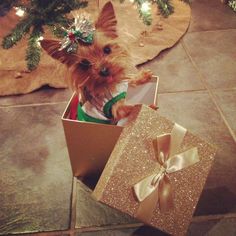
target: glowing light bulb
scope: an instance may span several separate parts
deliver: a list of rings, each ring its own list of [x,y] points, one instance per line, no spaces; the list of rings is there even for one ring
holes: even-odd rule
[[[143,3],[142,4],[140,10],[145,13],[146,11],[147,13],[150,9],[150,3],[149,2],[145,2]]]
[[[41,35],[37,40],[38,47],[39,46],[41,46],[40,41],[44,39],[43,35],[42,37]]]
[[[23,17],[25,13],[26,12],[22,9],[18,7],[15,7],[16,13],[16,15],[20,16],[18,17]]]

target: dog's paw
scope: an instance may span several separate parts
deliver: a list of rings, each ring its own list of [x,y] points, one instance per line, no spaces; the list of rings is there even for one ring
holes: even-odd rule
[[[153,74],[150,70],[145,70],[141,71],[141,76],[140,81],[141,83],[145,83],[149,82],[152,78]]]
[[[154,110],[158,110],[158,108],[155,104],[151,104],[148,106]]]
[[[138,75],[135,79],[131,80],[129,84],[133,86],[141,85],[146,83],[150,81],[152,79],[153,73],[149,70],[143,70],[141,71],[140,71]]]
[[[121,106],[117,106],[114,110],[113,108],[113,115],[115,120],[118,121],[128,116],[129,116],[133,109],[133,106],[131,105],[119,105]]]

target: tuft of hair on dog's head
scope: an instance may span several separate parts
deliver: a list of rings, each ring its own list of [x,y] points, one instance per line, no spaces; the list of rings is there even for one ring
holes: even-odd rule
[[[117,22],[113,6],[111,2],[107,2],[102,9],[95,24],[96,31],[93,42],[92,44],[84,44],[80,43],[78,46],[78,51],[75,53],[69,53],[64,49],[60,50],[61,46],[61,42],[57,40],[42,40],[41,45],[47,52],[52,57],[58,60],[69,67],[69,79],[73,89],[78,90],[85,86],[90,90],[96,90],[97,92],[105,86],[103,85],[108,85],[111,87],[121,80],[126,79],[126,70],[130,62],[127,50],[119,39],[117,32]]]

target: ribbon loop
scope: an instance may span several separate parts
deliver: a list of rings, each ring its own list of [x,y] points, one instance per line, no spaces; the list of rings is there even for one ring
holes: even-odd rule
[[[159,135],[156,139],[153,140],[153,144],[155,155],[156,158],[158,163],[162,165],[165,163],[166,159],[169,155],[170,145],[171,139],[171,135],[169,134]]]
[[[157,203],[159,203],[159,207],[161,212],[165,212],[173,208],[174,204],[173,192],[169,176],[168,175],[177,171],[179,171],[192,165],[200,161],[197,148],[195,147],[178,154],[177,153],[182,143],[187,130],[179,125],[175,124],[170,134],[165,134],[157,137],[153,141],[153,146],[156,159],[158,164],[159,164],[158,173],[151,174],[136,184],[134,186],[134,191],[137,198],[140,203],[139,208],[137,212],[137,217],[144,221],[148,221],[152,216],[153,211],[155,208]],[[152,206],[152,210],[148,211],[147,209],[151,209],[150,206]]]
[[[170,136],[171,136],[170,147],[169,155],[172,156],[177,153],[177,152],[180,147],[185,135],[187,131],[185,128],[175,123]]]
[[[167,165],[166,169],[167,173],[172,173],[181,170],[190,166],[200,161],[196,147],[195,147],[178,154],[174,155],[174,156],[167,160],[165,164]]]

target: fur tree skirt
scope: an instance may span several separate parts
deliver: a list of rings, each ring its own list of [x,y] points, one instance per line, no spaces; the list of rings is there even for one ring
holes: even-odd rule
[[[118,21],[118,29],[119,35],[127,44],[130,52],[137,66],[138,65],[150,60],[157,56],[164,49],[169,48],[176,44],[186,31],[190,21],[190,14],[191,14],[189,5],[179,0],[173,0],[175,12],[167,18],[164,18],[156,12],[156,6],[153,10],[153,21],[151,26],[145,26],[139,18],[137,10],[129,1],[125,1],[125,3],[121,4],[117,1],[113,1]],[[45,52],[42,52],[41,60],[38,68],[34,71],[30,72],[26,69],[25,54],[27,46],[27,36],[12,48],[7,50],[0,48],[0,96],[18,94],[25,94],[33,91],[44,85],[48,85],[57,88],[64,88],[68,86],[65,76],[66,72],[66,67],[55,60],[51,59]],[[0,23],[1,27],[0,32],[0,41],[15,26],[19,19],[15,14],[13,9],[9,14],[3,17],[0,17]],[[99,10],[95,0],[93,5],[89,0],[90,5],[85,10],[91,13],[95,19],[98,11]],[[43,38],[53,38],[50,34],[46,32]],[[99,8],[101,8],[106,1],[100,1]]]

